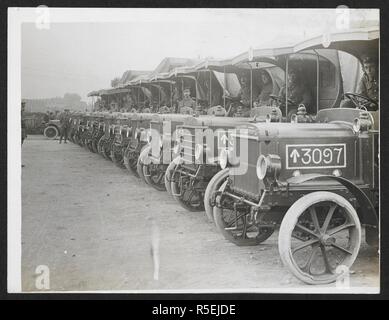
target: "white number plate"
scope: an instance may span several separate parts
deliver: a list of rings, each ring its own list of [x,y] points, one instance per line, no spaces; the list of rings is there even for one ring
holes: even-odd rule
[[[342,168],[346,167],[346,144],[295,144],[291,145],[286,145],[286,169],[309,169],[332,168]]]

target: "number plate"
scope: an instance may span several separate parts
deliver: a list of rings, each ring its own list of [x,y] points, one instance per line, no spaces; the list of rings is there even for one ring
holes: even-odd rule
[[[346,144],[298,144],[294,145],[286,145],[286,169],[304,169],[337,168],[342,168],[346,167]]]

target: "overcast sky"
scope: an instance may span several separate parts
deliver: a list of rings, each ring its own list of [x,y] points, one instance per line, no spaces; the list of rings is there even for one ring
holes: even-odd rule
[[[121,75],[128,69],[143,70],[153,70],[164,57],[176,57],[199,58],[210,57],[223,59],[233,57],[253,47],[273,47],[290,42],[292,43],[322,33],[330,27],[334,26],[336,15],[335,10],[298,10],[294,9],[276,10],[229,10],[165,9],[157,10],[111,9],[109,13],[111,22],[100,22],[101,10],[93,22],[50,23],[50,30],[36,28],[35,23],[24,23],[22,27],[22,98],[43,98],[61,96],[67,92],[80,94],[85,102],[87,93],[93,90],[110,87],[110,80]],[[357,18],[376,17],[378,12],[360,11]],[[115,23],[116,12],[120,16]]]

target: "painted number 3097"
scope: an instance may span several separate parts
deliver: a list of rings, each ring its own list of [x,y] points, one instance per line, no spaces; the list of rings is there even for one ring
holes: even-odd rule
[[[318,148],[313,149],[307,148],[303,148],[301,149],[304,153],[301,159],[303,163],[307,165],[312,163],[316,164],[316,165],[321,163],[322,161],[326,164],[329,164],[333,162],[334,159],[334,155],[336,158],[336,162],[340,164],[341,156],[343,149],[341,148],[333,148],[335,149],[326,148],[322,150]]]
[[[287,153],[287,168],[292,169],[326,168],[336,168],[345,167],[346,163],[346,144],[327,144],[323,145],[286,145]]]

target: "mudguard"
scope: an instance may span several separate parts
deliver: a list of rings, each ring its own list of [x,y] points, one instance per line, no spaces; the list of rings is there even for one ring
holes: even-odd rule
[[[317,179],[331,179],[336,181],[346,187],[356,198],[361,208],[362,220],[361,222],[366,225],[371,226],[378,227],[378,216],[373,204],[364,192],[360,188],[350,181],[342,177],[338,177],[331,175],[316,174],[306,174],[288,179],[287,182],[290,185],[295,184],[293,185],[300,184]]]
[[[141,152],[139,156],[139,162],[145,165],[148,165],[152,163],[152,161],[148,156],[151,149],[151,145],[149,144],[148,144],[144,146],[142,151]]]

